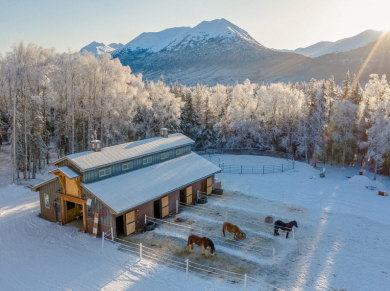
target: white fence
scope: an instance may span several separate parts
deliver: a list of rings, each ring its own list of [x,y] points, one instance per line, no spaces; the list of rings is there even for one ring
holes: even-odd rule
[[[275,286],[267,284],[249,276],[246,274],[241,274],[193,262],[188,259],[184,260],[183,259],[172,255],[157,251],[156,250],[145,246],[141,243],[137,244],[129,241],[120,239],[112,236],[112,230],[102,234],[102,249],[104,246],[105,240],[116,244],[118,248],[131,254],[139,256],[141,263],[146,258],[168,266],[184,270],[187,277],[191,273],[199,273],[204,274],[207,276],[217,275],[221,278],[229,278],[229,280],[233,279],[238,283],[242,284],[241,290],[247,291],[248,290],[265,290],[263,291],[273,290],[284,291],[284,290]]]

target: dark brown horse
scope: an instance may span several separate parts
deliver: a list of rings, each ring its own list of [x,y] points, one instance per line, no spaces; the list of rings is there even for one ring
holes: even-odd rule
[[[192,249],[194,248],[193,244],[195,244],[203,247],[202,254],[204,254],[207,258],[208,256],[207,246],[208,248],[209,246],[211,255],[214,255],[215,251],[215,248],[213,243],[209,238],[205,237],[201,237],[194,235],[190,235],[188,239],[187,248],[186,246],[188,252],[192,253]]]
[[[286,237],[287,239],[288,237],[289,233],[292,229],[294,225],[297,229],[298,227],[298,225],[296,221],[295,220],[288,223],[285,223],[280,220],[277,220],[274,225],[274,235],[279,235],[279,229],[287,232]]]
[[[234,239],[238,240],[239,239],[245,239],[246,237],[245,233],[241,231],[239,227],[235,225],[228,222],[225,222],[223,225],[223,234],[225,237],[225,231],[226,231],[230,232],[234,234]]]

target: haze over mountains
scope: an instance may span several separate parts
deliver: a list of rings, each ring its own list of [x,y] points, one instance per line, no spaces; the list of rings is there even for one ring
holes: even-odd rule
[[[355,36],[334,42],[321,42],[308,47],[291,51],[270,49],[265,47],[252,37],[244,30],[224,19],[218,19],[211,21],[204,21],[192,28],[188,27],[171,28],[158,32],[143,33],[125,45],[120,44],[115,50],[112,44],[106,46],[101,43],[92,43],[84,48],[98,55],[104,52],[111,53],[114,58],[119,58],[123,65],[129,65],[135,74],[141,73],[150,80],[158,80],[162,74],[167,82],[179,81],[179,83],[188,85],[203,84],[214,85],[218,83],[225,84],[232,84],[243,81],[248,78],[253,82],[300,81],[308,81],[312,78],[321,79],[326,79],[334,74],[336,82],[341,82],[349,69],[352,74],[357,74],[377,41],[381,40],[377,50],[371,57],[360,79],[362,83],[367,81],[370,73],[386,74],[390,75],[390,65],[388,65],[390,46],[390,38],[388,34],[381,38],[382,32],[367,30]]]
[[[305,56],[312,57],[316,57],[327,54],[334,53],[342,52],[352,50],[363,46],[375,41],[382,35],[382,31],[367,30],[352,37],[342,39],[335,42],[323,41],[304,48],[298,48],[294,50],[280,50],[276,49],[276,51],[285,52],[297,53]]]

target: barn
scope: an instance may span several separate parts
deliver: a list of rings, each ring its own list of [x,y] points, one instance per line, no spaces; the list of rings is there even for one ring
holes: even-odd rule
[[[87,233],[93,233],[94,215],[98,214],[98,235],[113,228],[114,236],[131,234],[144,227],[145,215],[156,218],[163,218],[176,211],[176,200],[189,204],[195,203],[198,190],[210,193],[213,187],[218,189],[221,183],[215,183],[215,174],[220,172],[220,168],[192,151],[193,140],[180,133],[168,135],[168,129],[161,129],[161,136],[133,142],[102,148],[100,140],[91,141],[92,150],[66,156],[54,162],[56,169],[50,172],[54,177],[32,188],[33,192],[39,192],[41,210],[40,217],[60,224],[74,226]]]

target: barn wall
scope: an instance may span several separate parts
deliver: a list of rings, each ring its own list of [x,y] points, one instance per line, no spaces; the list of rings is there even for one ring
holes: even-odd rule
[[[180,156],[176,156],[176,149],[182,148],[183,152],[182,156],[191,152],[191,147],[189,144],[188,146],[180,147],[169,150],[169,158],[161,160],[161,153],[165,153],[166,151],[155,153],[141,158],[131,159],[109,166],[103,166],[97,169],[91,170],[85,172],[83,178],[85,183],[93,182],[94,181],[99,180],[99,170],[105,169],[111,166],[111,175],[100,178],[101,179],[107,178],[124,173],[130,172],[135,170],[155,164],[173,159]],[[122,164],[127,163],[133,161],[133,168],[129,170],[122,170]],[[143,158],[147,157],[152,156],[152,164],[143,165]]]
[[[86,205],[87,223],[87,232],[92,233],[95,212],[99,212],[98,228],[98,232],[106,231],[112,226],[114,226],[115,222],[110,212],[110,209],[101,202],[91,193],[83,188],[82,189],[82,199],[92,199],[91,206]],[[109,228],[104,230],[107,226]]]
[[[41,212],[41,217],[50,221],[61,221],[61,213],[59,212],[57,216],[57,204],[60,204],[61,198],[57,195],[57,191],[60,190],[62,191],[62,187],[61,184],[57,177],[57,179],[39,188],[39,193]],[[44,195],[44,194],[48,194],[49,196],[50,208],[46,208],[45,204]]]

